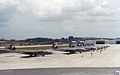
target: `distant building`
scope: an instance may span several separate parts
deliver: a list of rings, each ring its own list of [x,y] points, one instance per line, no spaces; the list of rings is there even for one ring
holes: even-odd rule
[[[1,46],[6,43],[4,41],[0,41],[0,46]]]
[[[96,44],[113,44],[111,40],[103,39],[98,39],[96,40],[85,40],[85,44],[93,44],[91,43]]]
[[[120,44],[120,38],[118,39],[111,40],[112,42],[112,44]]]

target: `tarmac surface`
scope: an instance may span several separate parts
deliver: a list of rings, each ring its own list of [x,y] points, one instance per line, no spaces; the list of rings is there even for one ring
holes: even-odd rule
[[[95,51],[91,56],[91,52],[85,52],[81,54],[80,53],[68,55],[63,54],[63,52],[58,51],[54,51],[50,50],[55,53],[51,55],[47,55],[44,57],[39,56],[37,57],[27,57],[27,55],[16,53],[6,53],[0,54],[0,70],[17,69],[25,69],[42,68],[67,68],[72,67],[70,68],[79,67],[102,67],[100,68],[105,67],[120,67],[120,45],[111,45],[111,47],[110,47],[106,50],[105,50],[100,53],[100,51]]]
[[[0,71],[0,75],[118,75],[120,68],[43,68],[39,69],[26,69],[12,70],[2,70]]]

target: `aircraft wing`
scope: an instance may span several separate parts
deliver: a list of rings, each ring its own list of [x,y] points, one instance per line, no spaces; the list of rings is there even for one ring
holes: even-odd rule
[[[48,55],[53,53],[45,50],[9,50],[9,51],[17,53],[26,54],[30,56],[34,56],[41,55],[43,56]]]
[[[68,48],[58,48],[57,51],[61,51],[68,52],[71,54],[74,54],[76,52],[88,52],[89,50],[85,48],[80,47],[76,47],[70,48],[66,47]]]

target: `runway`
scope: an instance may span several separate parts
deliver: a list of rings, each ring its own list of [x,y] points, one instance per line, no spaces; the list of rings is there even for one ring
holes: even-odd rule
[[[28,69],[14,70],[2,70],[0,71],[0,75],[116,75],[116,71],[119,71],[120,69],[120,68],[41,68],[39,69]]]

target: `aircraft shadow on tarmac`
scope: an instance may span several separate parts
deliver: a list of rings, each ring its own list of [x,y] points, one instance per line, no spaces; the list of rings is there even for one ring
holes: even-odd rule
[[[30,58],[34,56],[32,56],[22,56],[19,58]]]
[[[19,58],[29,58],[36,57],[40,57],[38,56],[45,57],[40,55],[35,56],[31,56],[27,55],[28,56],[22,56]]]

